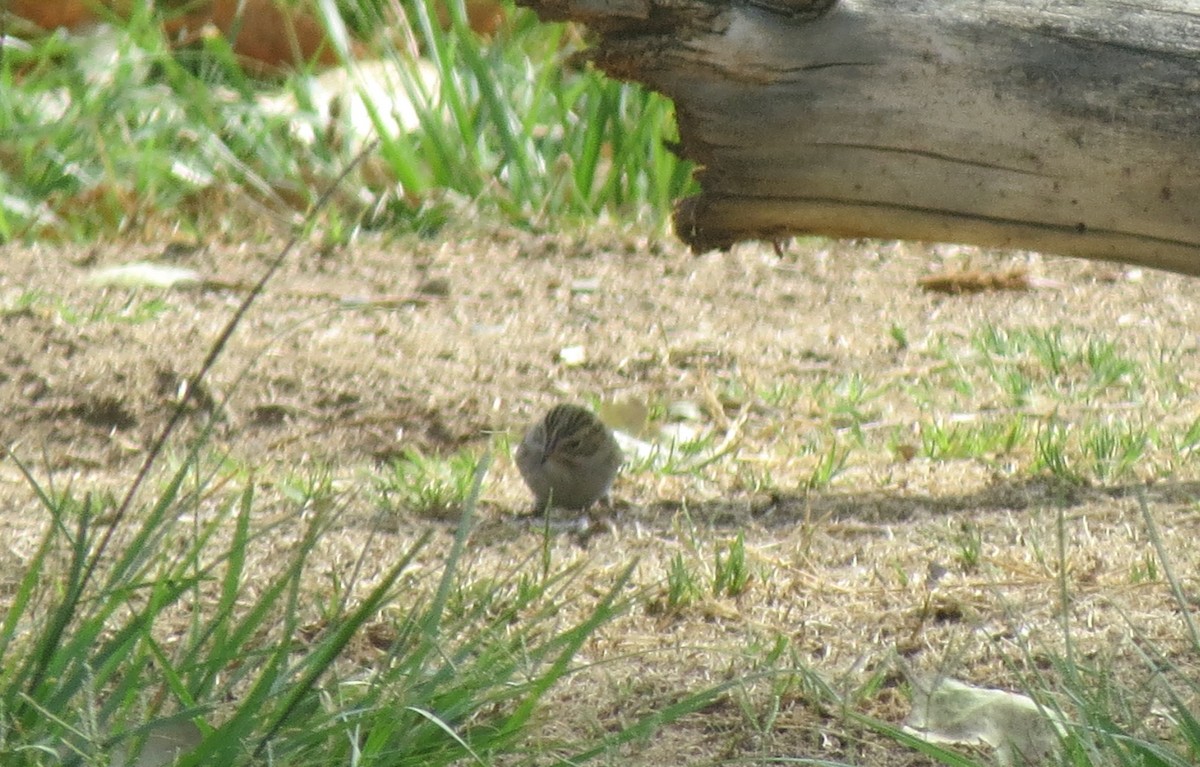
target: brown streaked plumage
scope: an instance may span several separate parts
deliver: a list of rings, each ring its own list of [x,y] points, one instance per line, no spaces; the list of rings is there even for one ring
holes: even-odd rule
[[[526,483],[534,495],[537,510],[545,510],[552,506],[570,509],[584,509],[607,494],[623,459],[620,449],[608,428],[587,409],[572,404],[560,404],[551,409],[543,418],[529,428],[516,452],[516,463]]]

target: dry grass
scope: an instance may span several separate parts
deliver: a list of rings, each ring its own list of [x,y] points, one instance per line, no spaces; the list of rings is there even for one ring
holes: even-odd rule
[[[499,448],[465,570],[482,587],[523,560],[581,567],[561,617],[577,620],[624,566],[636,559],[637,608],[603,629],[544,717],[544,738],[609,730],[704,685],[742,677],[746,684],[715,706],[610,759],[621,764],[697,764],[728,758],[822,757],[878,766],[925,763],[851,723],[814,692],[810,669],[862,712],[899,722],[907,708],[893,659],[986,685],[1017,687],[1042,673],[1055,686],[1053,657],[1067,652],[1135,690],[1151,676],[1140,654],[1151,644],[1186,669],[1192,646],[1154,556],[1136,499],[1144,491],[1178,573],[1197,572],[1197,466],[1184,442],[1195,419],[1197,311],[1187,279],[1072,261],[902,244],[804,241],[782,261],[767,247],[693,257],[671,242],[619,232],[550,236],[462,231],[441,242],[406,240],[303,255],[287,266],[240,330],[201,404],[231,396],[210,448],[255,475],[266,490],[259,523],[269,524],[276,490],[328,470],[339,523],[325,539],[311,587],[317,603],[333,574],[362,562],[379,569],[430,526],[438,531],[425,557],[431,571],[453,535],[451,522],[410,508],[381,509],[375,485],[384,464],[412,448],[434,457]],[[89,289],[82,280],[89,269],[158,253],[115,246],[86,252],[8,248],[0,288],[5,370],[0,379],[0,411],[14,450],[61,486],[121,487],[239,295],[235,288],[168,293]],[[715,439],[742,413],[737,448],[697,472],[639,469],[619,478],[611,524],[582,537],[517,519],[529,502],[504,447],[513,434],[556,400],[624,399],[645,403],[660,424],[669,402],[691,401]],[[1015,356],[1011,369],[1031,381],[1027,396],[1015,399],[987,365],[978,340],[990,330],[1057,330],[1068,350],[1105,340],[1137,369],[1101,387],[1076,358],[1052,375],[1032,352]],[[0,572],[37,534],[35,503],[10,461],[0,463]],[[920,290],[918,278],[948,268],[1028,270],[1041,289],[945,297]],[[999,423],[1021,415],[1028,430],[1008,449],[981,449],[969,457],[930,458],[926,445],[933,428]],[[1102,482],[1091,467],[1088,429],[1145,426],[1150,442],[1129,466]],[[269,255],[270,247],[214,247],[182,256],[182,262],[229,286],[250,281]],[[741,531],[751,580],[739,596],[713,595],[708,583]],[[1036,434],[1052,422],[1064,430],[1070,473],[1040,468]],[[702,596],[669,610],[666,578],[674,560],[697,578]],[[576,344],[587,350],[584,365],[563,365],[558,352]],[[827,478],[820,465],[832,455],[845,463]],[[355,660],[370,663],[373,645],[366,641]]]

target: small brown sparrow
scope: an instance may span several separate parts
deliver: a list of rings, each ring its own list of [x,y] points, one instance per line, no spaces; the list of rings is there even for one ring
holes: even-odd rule
[[[561,404],[551,409],[542,419],[530,427],[516,451],[516,462],[522,476],[535,497],[535,511],[546,511],[550,506],[571,509],[584,509],[607,494],[623,460],[621,450],[609,429],[589,410],[575,405]]]

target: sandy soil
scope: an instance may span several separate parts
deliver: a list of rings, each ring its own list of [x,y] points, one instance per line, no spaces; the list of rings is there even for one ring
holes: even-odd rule
[[[706,684],[762,668],[810,668],[865,713],[900,722],[908,706],[894,659],[980,684],[1015,688],[1035,672],[1054,690],[1053,656],[1065,650],[1064,619],[1077,657],[1136,688],[1151,676],[1138,652],[1152,642],[1177,663],[1194,666],[1180,612],[1162,577],[1137,578],[1154,555],[1135,491],[1143,490],[1177,572],[1194,588],[1200,523],[1197,463],[1164,444],[1118,483],[1068,483],[1034,470],[1029,448],[985,459],[931,460],[920,456],[920,424],[999,413],[1007,406],[972,360],[970,338],[981,328],[1061,327],[1073,337],[1107,339],[1152,371],[1171,363],[1170,373],[1070,404],[1029,402],[1031,424],[1055,417],[1068,425],[1100,417],[1155,425],[1179,437],[1199,413],[1191,394],[1199,378],[1195,281],[1103,264],[898,243],[802,241],[781,259],[767,246],[695,257],[672,241],[627,233],[537,236],[513,232],[457,233],[448,237],[297,252],[245,319],[199,396],[179,438],[184,439],[220,410],[210,449],[257,473],[262,482],[327,467],[348,491],[326,562],[354,561],[367,546],[377,567],[428,527],[436,528],[431,562],[454,532],[449,520],[395,508],[382,535],[368,477],[409,448],[434,456],[497,449],[472,543],[471,572],[499,571],[541,550],[541,532],[520,518],[530,501],[504,448],[525,425],[556,401],[637,400],[659,415],[674,401],[694,403],[698,427],[719,436],[737,424],[738,444],[709,467],[675,474],[643,467],[619,477],[611,518],[588,535],[555,534],[551,552],[558,565],[582,564],[577,603],[564,605],[564,619],[583,613],[625,563],[638,559],[634,582],[651,596],[600,634],[584,654],[594,664],[555,691],[556,713],[545,722],[546,738],[601,732]],[[41,478],[80,488],[124,488],[217,333],[278,247],[272,242],[190,250],[135,246],[6,248],[0,273],[0,437]],[[758,681],[613,759],[622,764],[706,764],[724,759],[825,758],[871,765],[925,764],[923,759],[871,734],[820,702],[800,675]],[[745,594],[705,598],[682,610],[662,610],[663,578],[674,556],[704,574],[741,531],[754,576]],[[0,571],[13,568],[42,526],[33,495],[12,459],[0,460]],[[192,290],[98,288],[86,282],[93,270],[136,259],[158,259],[197,270],[215,282]],[[1040,281],[1035,289],[950,296],[923,291],[916,280],[929,273],[967,266],[984,269],[1025,268]],[[845,467],[830,483],[807,487],[822,457],[840,445],[850,450]],[[962,358],[959,389],[941,393],[937,381],[956,354]],[[859,381],[867,391],[849,411],[845,391]],[[583,346],[583,364],[564,364],[560,352]],[[781,660],[766,660],[778,637],[787,642]],[[962,556],[971,539],[979,543],[978,563]]]

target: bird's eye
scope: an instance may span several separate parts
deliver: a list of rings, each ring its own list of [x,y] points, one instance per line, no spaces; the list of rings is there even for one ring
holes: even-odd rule
[[[565,447],[569,450],[577,453],[583,451],[587,445],[587,440],[585,435],[576,435],[565,440]]]

